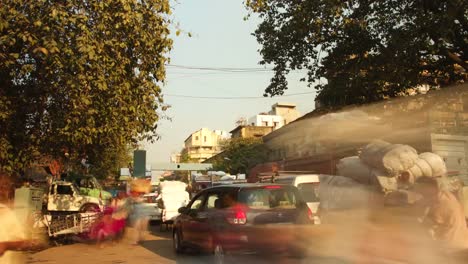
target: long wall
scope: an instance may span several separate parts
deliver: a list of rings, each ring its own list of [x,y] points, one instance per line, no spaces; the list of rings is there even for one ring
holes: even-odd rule
[[[424,95],[413,96],[386,101],[382,103],[358,107],[350,107],[334,113],[323,115],[311,113],[300,119],[264,137],[264,142],[270,150],[270,160],[283,170],[306,170],[329,174],[335,173],[335,166],[337,161],[344,157],[358,154],[361,147],[374,139],[380,139],[395,143],[408,144],[413,146],[420,152],[433,151],[437,152],[437,148],[433,149],[435,135],[468,136],[468,85],[462,85],[454,88],[449,88]],[[461,164],[466,164],[468,153],[462,157]],[[255,171],[249,175],[259,173]]]

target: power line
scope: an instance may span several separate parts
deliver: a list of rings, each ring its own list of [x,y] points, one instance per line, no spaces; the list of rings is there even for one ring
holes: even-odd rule
[[[180,68],[180,69],[195,70],[213,71],[234,72],[270,72],[274,70],[271,68],[258,68],[260,67],[254,68],[241,68],[221,67],[210,67],[190,66],[180,65],[168,64],[167,67]]]
[[[235,100],[254,99],[266,99],[271,97],[259,97],[261,96],[253,97],[219,97],[199,96],[183,95],[177,94],[163,94],[166,96],[176,97],[183,98],[202,99],[206,99],[225,100]],[[314,94],[316,92],[305,92],[301,93],[297,93],[284,95],[278,96],[276,97],[288,97],[302,95],[310,94]]]

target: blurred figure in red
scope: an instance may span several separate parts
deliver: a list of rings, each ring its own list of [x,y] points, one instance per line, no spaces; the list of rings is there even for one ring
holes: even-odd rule
[[[126,197],[124,192],[120,192],[116,198],[112,202],[110,206],[105,208],[103,213],[100,219],[94,225],[91,230],[90,234],[90,238],[96,241],[98,245],[102,247],[104,241],[112,241],[116,242],[122,240],[124,233],[129,210]]]

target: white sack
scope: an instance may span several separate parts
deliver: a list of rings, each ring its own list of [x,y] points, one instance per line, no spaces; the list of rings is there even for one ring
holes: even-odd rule
[[[420,154],[418,159],[413,167],[408,170],[408,172],[410,175],[410,183],[414,183],[419,177],[438,177],[446,175],[447,171],[446,165],[443,159],[439,155],[429,152]]]
[[[352,179],[341,176],[320,175],[319,195],[320,199],[320,207],[327,210],[338,210],[356,208],[368,207],[371,200],[374,194],[372,187],[363,185],[358,183]]]
[[[401,172],[406,171],[413,167],[418,158],[418,155],[416,150],[410,146],[398,144],[388,145],[384,144],[387,142],[379,141],[370,144],[364,148],[362,152],[360,157],[363,162],[369,166],[373,168],[381,170],[390,176],[398,176]]]
[[[177,181],[164,181],[160,183],[160,186],[161,192],[172,190],[186,190],[187,186],[187,184],[183,182]]]
[[[178,209],[187,205],[189,201],[189,195],[186,189],[188,184],[178,181],[165,181],[160,184],[161,194],[160,194],[164,205],[164,209],[162,219],[163,221],[167,221],[172,220],[179,215]]]
[[[350,178],[359,183],[364,184],[370,185],[374,185],[378,186],[381,191],[385,193],[396,190],[398,189],[396,177],[392,177],[385,172],[377,169],[372,169],[362,162],[359,157],[355,156],[340,159],[337,165],[337,174],[345,177]]]
[[[347,157],[340,160],[336,166],[337,168],[337,174],[345,177],[350,178],[360,183],[365,184],[371,184],[372,180],[372,173],[371,169],[367,165],[362,162],[358,156],[350,156],[352,157]]]
[[[408,170],[414,179],[415,180],[418,178],[423,176],[432,177],[432,170],[431,166],[426,160],[419,158],[418,159],[413,167]]]
[[[434,153],[428,152],[424,152],[426,153],[420,153],[419,158],[426,161],[430,166],[432,170],[432,177],[438,177],[446,175],[447,171],[446,165],[443,159],[438,155]]]
[[[380,164],[380,160],[379,160],[381,155],[380,152],[385,148],[391,145],[390,143],[380,140],[375,140],[370,143],[364,147],[359,156],[363,163],[369,166],[374,167],[376,167],[372,165],[376,164]]]

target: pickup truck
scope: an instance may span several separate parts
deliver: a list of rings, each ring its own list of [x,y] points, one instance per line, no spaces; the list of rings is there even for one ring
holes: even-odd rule
[[[76,184],[80,191],[83,195],[90,196],[103,199],[105,203],[109,203],[112,198],[112,194],[109,192],[104,190],[100,183],[98,181],[94,176],[88,175],[84,175],[86,176],[79,176],[71,177],[67,180]]]
[[[47,202],[47,211],[52,214],[69,214],[74,213],[97,212],[102,212],[104,208],[104,204],[102,199],[90,196],[82,195],[77,187],[73,183],[64,181],[55,181],[50,184],[48,193]]]

